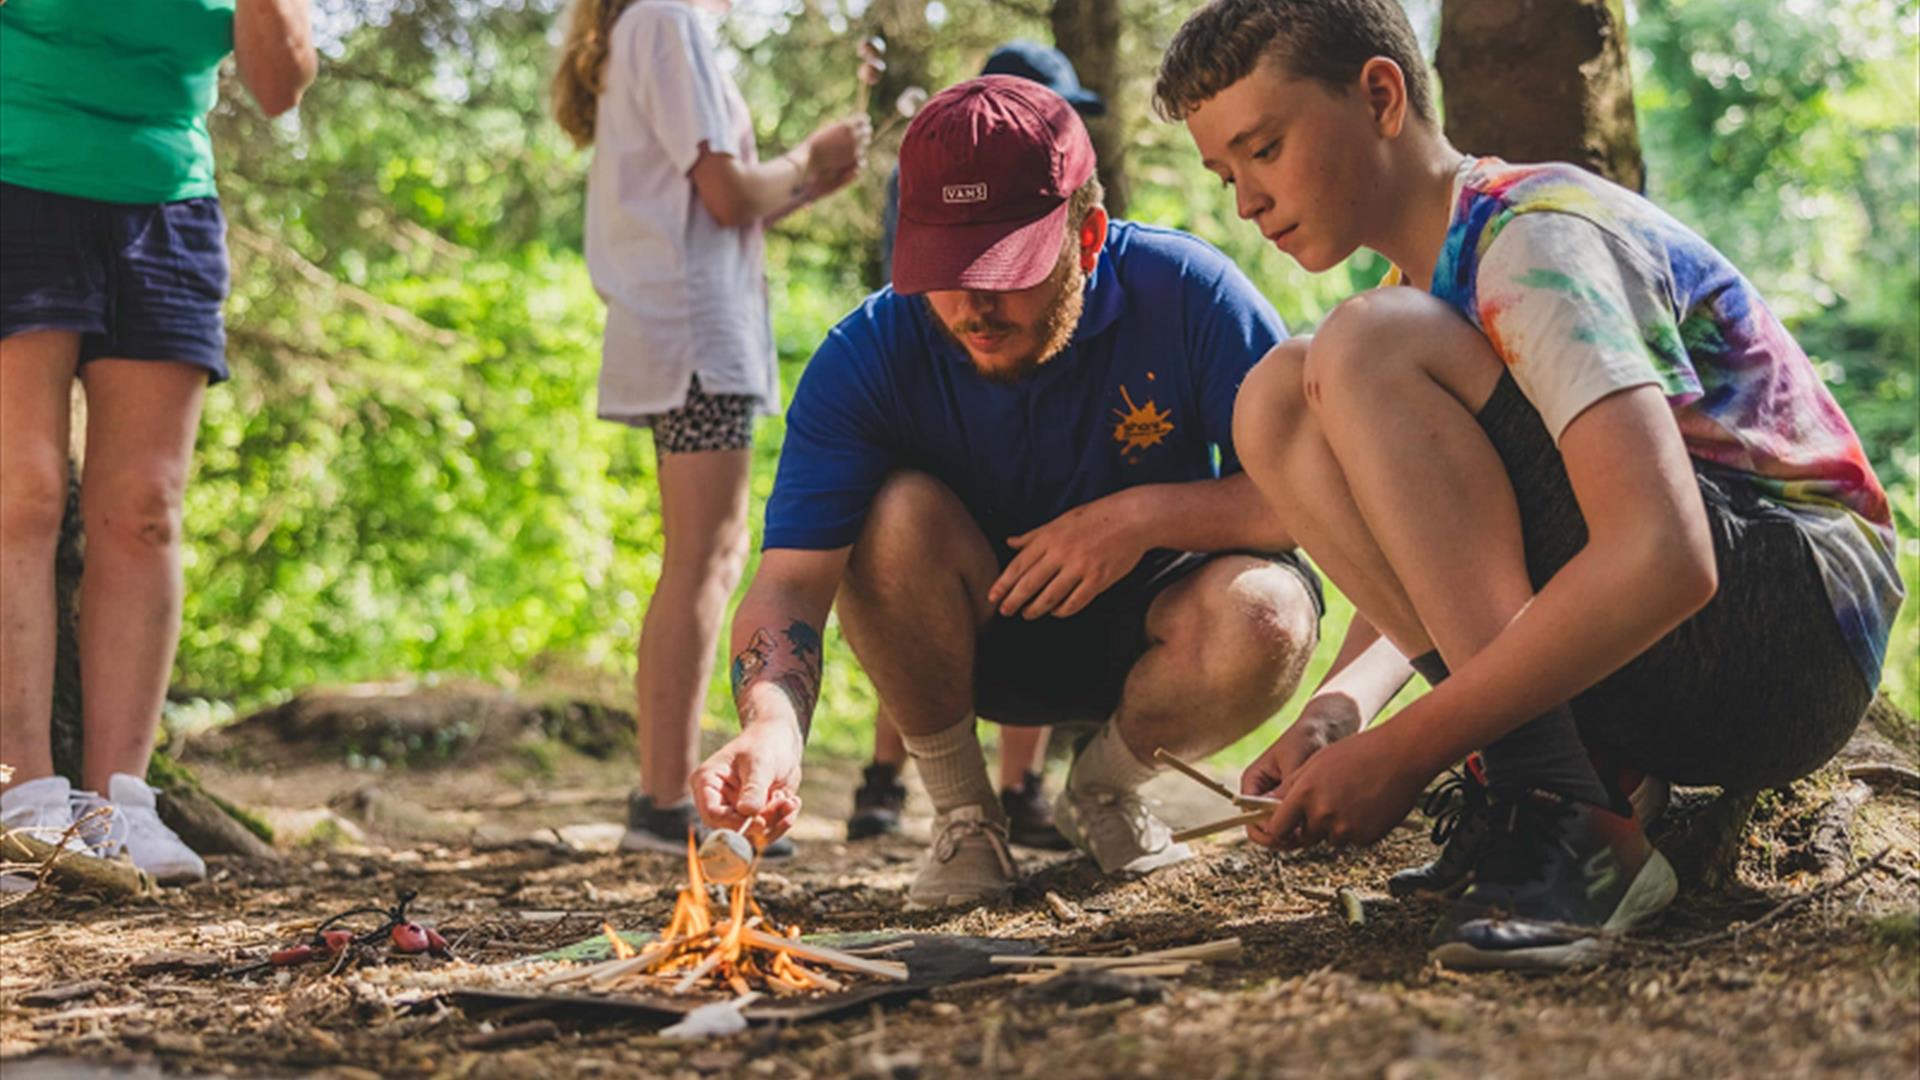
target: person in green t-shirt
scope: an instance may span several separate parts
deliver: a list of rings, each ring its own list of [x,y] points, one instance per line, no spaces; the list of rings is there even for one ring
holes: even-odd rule
[[[0,796],[0,827],[36,831],[58,842],[79,819],[82,836],[64,841],[95,854],[123,854],[162,881],[204,878],[204,863],[158,819],[145,776],[178,638],[182,599],[180,531],[183,493],[206,385],[227,378],[221,310],[228,279],[224,220],[217,196],[206,116],[216,101],[219,64],[232,51],[241,82],[269,116],[293,108],[316,71],[308,0],[118,0],[109,12],[70,0],[6,0],[0,11],[0,385],[0,636],[0,740],[13,777]],[[66,500],[71,387],[78,377],[87,397],[86,451],[80,498],[88,539],[79,631],[84,733],[83,791],[53,773],[49,727],[56,634],[53,562]],[[0,890],[31,886],[22,879],[0,877]]]

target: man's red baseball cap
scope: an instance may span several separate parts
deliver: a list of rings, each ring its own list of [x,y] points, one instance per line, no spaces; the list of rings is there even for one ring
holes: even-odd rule
[[[1007,291],[1032,287],[1044,281],[1060,259],[1069,199],[1095,172],[1095,152],[1080,117],[1066,100],[1033,80],[996,74],[958,83],[930,99],[911,122],[899,150],[900,214],[893,259],[893,288],[899,294],[964,289]]]

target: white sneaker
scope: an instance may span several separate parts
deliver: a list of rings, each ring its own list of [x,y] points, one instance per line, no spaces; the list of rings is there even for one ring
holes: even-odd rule
[[[9,832],[20,832],[34,839],[51,844],[63,843],[71,850],[84,853],[87,847],[79,837],[67,835],[73,821],[70,803],[71,786],[65,777],[53,775],[15,784],[0,794],[0,826]],[[31,891],[36,883],[32,876],[21,874],[0,874],[0,893],[21,893]]]
[[[133,864],[163,884],[199,880],[206,878],[205,862],[161,821],[157,813],[154,790],[138,777],[117,772],[110,777],[106,800],[91,792],[75,792],[73,815],[78,817],[101,805],[109,806],[103,846],[108,856],[124,854]]]
[[[986,806],[961,806],[935,819],[933,846],[908,891],[908,910],[930,910],[960,906],[970,907],[998,901],[1010,893],[1018,879],[1018,869],[1008,848],[1007,825],[1003,820],[990,816]]]
[[[1188,844],[1173,842],[1170,828],[1153,813],[1139,793],[1092,785],[1085,792],[1075,791],[1070,781],[1054,804],[1056,827],[1079,849],[1094,858],[1104,873],[1135,877],[1194,857]]]

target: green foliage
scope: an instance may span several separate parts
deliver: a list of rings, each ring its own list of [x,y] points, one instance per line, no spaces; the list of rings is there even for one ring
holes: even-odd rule
[[[314,683],[428,672],[469,673],[510,683],[574,671],[625,670],[662,557],[650,440],[592,416],[602,314],[581,260],[585,161],[544,114],[557,0],[320,0],[326,60],[296,122],[265,123],[231,84],[214,119],[224,198],[234,227],[233,382],[211,393],[188,510],[187,606],[177,682],[205,694],[256,703]],[[1895,486],[1904,536],[1916,536],[1915,356],[1920,354],[1920,210],[1915,204],[1915,2],[1810,4],[1746,0],[1641,0],[1634,29],[1642,125],[1654,196],[1736,258],[1808,344],[1863,433],[1882,476]],[[1370,254],[1320,276],[1306,275],[1235,218],[1230,193],[1200,167],[1185,131],[1144,115],[1157,55],[1191,4],[1152,0],[1128,4],[1122,94],[1135,218],[1187,229],[1222,247],[1300,330],[1386,269]],[[853,41],[918,7],[895,0],[746,0],[723,29],[765,147],[780,149],[853,105]],[[767,243],[777,345],[788,388],[828,327],[856,302],[875,272],[883,187],[904,125],[877,96],[874,165],[849,193],[779,224]],[[973,73],[992,44],[1017,35],[1047,40],[1043,3],[946,4],[895,37],[896,73],[923,73],[929,90]],[[829,630],[816,743],[841,753],[864,750],[874,696],[835,628]],[[1887,677],[1911,712],[1920,701],[1920,613],[1910,604],[1897,629]],[[782,425],[767,421],[756,437],[755,507],[769,491]],[[1336,595],[1311,679],[1323,671],[1350,608]],[[730,715],[723,679],[714,681],[709,713]],[[1285,718],[1228,755],[1255,754]],[[1920,576],[1920,548],[1901,556],[1908,581]]]

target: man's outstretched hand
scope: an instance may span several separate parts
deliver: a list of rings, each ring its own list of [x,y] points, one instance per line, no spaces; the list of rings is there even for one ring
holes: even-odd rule
[[[697,811],[709,826],[737,830],[764,843],[779,838],[793,825],[800,808],[799,788],[803,745],[799,730],[790,724],[762,723],[750,726],[715,753],[694,772],[690,784]]]

